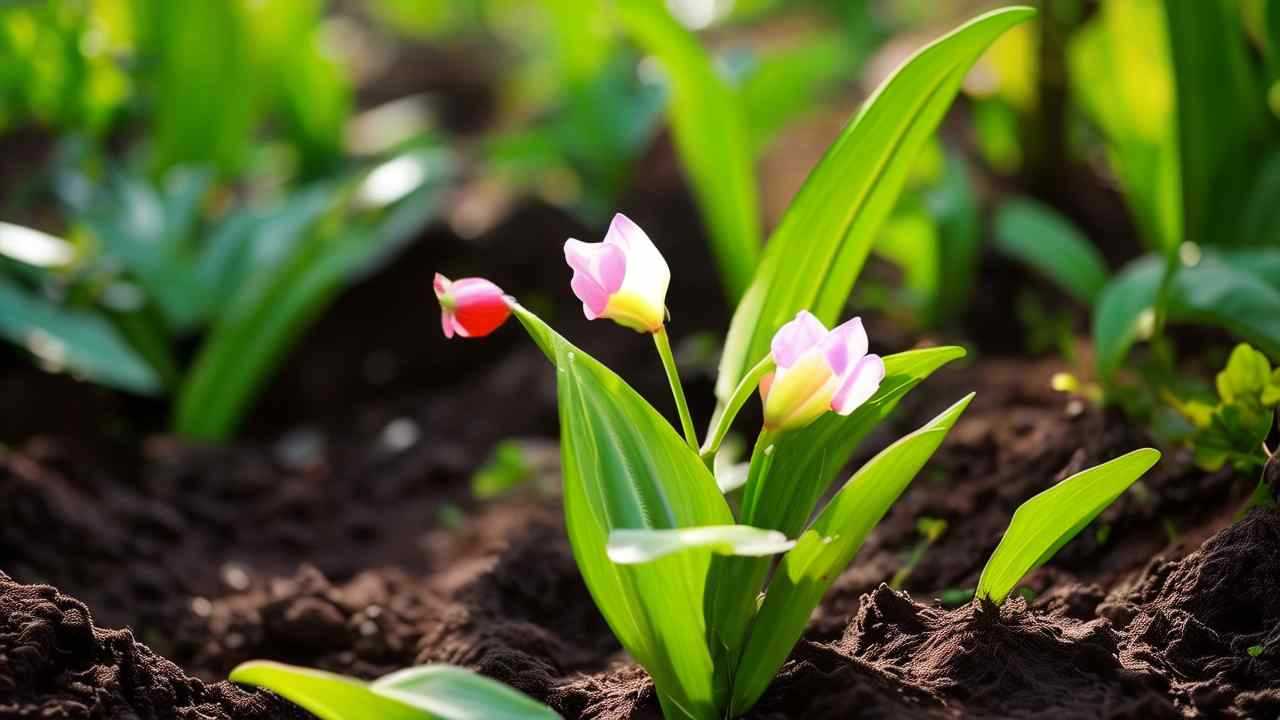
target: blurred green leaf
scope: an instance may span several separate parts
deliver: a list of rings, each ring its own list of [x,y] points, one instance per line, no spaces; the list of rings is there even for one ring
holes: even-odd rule
[[[93,311],[62,307],[27,291],[0,275],[0,336],[24,348],[55,368],[69,370],[96,382],[129,392],[150,395],[162,391],[161,379],[153,368],[126,343],[107,319]]]
[[[755,58],[739,90],[749,126],[755,155],[759,154],[792,117],[813,109],[822,94],[841,79],[849,77],[856,66],[861,62],[870,48],[852,48],[842,35],[834,32],[822,32],[796,45]]]
[[[1280,306],[1280,290],[1253,272],[1237,268],[1222,258],[1228,256],[1206,251],[1196,266],[1177,268],[1167,290],[1167,320],[1221,328],[1271,354],[1280,354],[1280,314],[1274,310]],[[1124,359],[1133,343],[1149,330],[1164,271],[1164,260],[1149,256],[1133,263],[1108,284],[1099,298],[1094,316],[1093,332],[1100,372],[1105,376],[1111,375]]]
[[[1039,271],[1080,302],[1090,306],[1097,299],[1108,279],[1108,273],[1104,259],[1084,235],[1070,221],[1047,206],[1026,198],[1015,198],[1002,205],[998,211],[995,223],[995,242],[998,249]]]
[[[1265,95],[1252,67],[1238,3],[1225,0],[1190,2],[1183,0],[1163,0],[1176,92],[1176,124],[1179,148],[1185,239],[1199,244],[1236,243],[1235,233],[1223,228],[1233,228],[1240,200],[1254,174],[1256,158],[1254,147],[1265,116]]]
[[[1270,382],[1271,366],[1267,356],[1242,343],[1233,350],[1224,369],[1216,377],[1216,388],[1221,399],[1227,403],[1233,403],[1246,398],[1257,402]]]
[[[1183,238],[1182,203],[1177,138],[1174,126],[1174,80],[1168,52],[1166,23],[1158,0],[1104,0],[1097,16],[1075,33],[1068,46],[1068,63],[1072,94],[1108,137],[1108,159],[1123,188],[1135,220],[1149,247],[1167,256],[1176,252]]]
[[[761,222],[750,128],[741,99],[723,78],[695,36],[673,19],[658,0],[619,0],[613,5],[625,30],[641,47],[658,58],[672,83],[669,116],[677,149],[702,214],[726,291],[734,301],[741,296],[750,281],[760,253]]]
[[[809,618],[833,582],[854,559],[864,540],[932,455],[973,398],[971,393],[916,431],[901,438],[863,465],[831,500],[782,560],[771,581],[734,678],[733,702],[728,716],[752,706],[765,690],[808,625]]]
[[[717,383],[717,397],[727,401],[745,372],[765,355],[774,332],[801,309],[809,309],[827,325],[839,316],[873,242],[911,171],[917,152],[932,135],[972,64],[1001,32],[1035,15],[1031,8],[1008,8],[983,15],[919,51],[890,77],[863,106],[806,181],[771,238],[749,290],[735,312],[726,342]]]
[[[664,530],[733,524],[733,516],[707,467],[664,418],[616,374],[568,342],[530,312],[517,305],[513,312],[555,366],[559,399],[566,524],[577,563],[597,605],[622,645],[652,675],[665,715],[703,720],[715,719],[716,698],[703,609],[711,551],[706,549],[676,553],[642,565],[617,565],[608,558],[607,547],[611,533],[618,530]]]
[[[505,493],[529,480],[533,474],[533,468],[522,445],[516,441],[507,440],[498,444],[491,457],[471,478],[471,487],[473,496],[480,499],[489,499]]]
[[[240,170],[246,158],[258,108],[260,79],[254,67],[248,20],[241,0],[200,1],[177,3],[166,0],[134,0],[140,71],[149,92],[153,152],[152,165],[158,172],[182,164],[216,167],[226,174]]]
[[[1023,503],[1015,512],[1008,529],[982,571],[976,591],[977,598],[1001,604],[1025,575],[1045,563],[1160,459],[1161,452],[1149,448],[1134,451],[1108,462],[1075,474]]]

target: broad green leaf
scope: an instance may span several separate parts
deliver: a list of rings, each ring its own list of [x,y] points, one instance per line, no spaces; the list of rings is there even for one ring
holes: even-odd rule
[[[743,102],[718,71],[710,57],[695,37],[674,19],[659,0],[619,0],[613,4],[624,29],[641,47],[659,59],[669,78],[672,92],[669,113],[676,146],[700,207],[726,289],[732,299],[740,298],[751,280],[760,252],[761,237],[759,201],[753,164],[753,146]]]
[[[371,689],[376,695],[401,702],[422,711],[422,715],[445,720],[559,720],[561,716],[549,708],[507,685],[462,668],[448,665],[426,665],[399,671],[382,677],[372,683]]]
[[[895,354],[885,357],[886,375],[875,395],[846,418],[830,412],[806,428],[781,434],[774,444],[767,474],[762,472],[760,453],[754,454],[739,520],[746,525],[779,531],[786,537],[797,537],[810,520],[818,502],[869,432],[894,409],[904,395],[940,367],[964,355],[960,347],[938,347]],[[771,564],[766,560],[746,558],[717,558],[713,560],[708,614],[713,630],[712,647],[721,649],[718,658],[721,673],[732,673],[750,621],[756,610],[755,595],[761,589]]]
[[[264,688],[281,696],[323,720],[434,720],[431,716],[400,701],[375,694],[367,683],[336,674],[267,661],[251,661],[237,666],[228,676],[232,682]]]
[[[930,309],[931,322],[939,323],[960,313],[968,306],[975,278],[982,237],[978,199],[970,177],[967,163],[959,153],[948,152],[938,185],[923,192],[925,205],[938,227],[942,273],[936,298]]]
[[[1275,258],[1280,259],[1280,252],[1274,249],[1274,244],[1280,236],[1280,214],[1275,213],[1275,208],[1280,206],[1280,150],[1272,150],[1260,163],[1257,174],[1250,179],[1250,184],[1240,209],[1240,217],[1238,221],[1238,245],[1273,245],[1269,250]],[[1280,10],[1276,10],[1276,16],[1280,18]],[[1273,6],[1280,8],[1280,3]],[[1280,284],[1280,278],[1275,283]]]
[[[1215,250],[1212,255],[1235,270],[1253,275],[1266,284],[1280,290],[1280,248],[1275,247],[1270,248],[1248,248]]]
[[[27,291],[0,275],[0,336],[26,349],[44,362],[58,369],[67,369],[95,382],[138,394],[158,394],[162,389],[162,381],[157,373],[121,336],[107,319],[94,311],[62,307]]]
[[[766,556],[784,552],[794,545],[783,533],[740,525],[717,526],[667,529],[621,529],[610,532],[606,552],[611,561],[620,564],[635,564],[646,563],[674,553],[692,549],[706,549],[718,555],[735,556]]]
[[[1273,355],[1280,355],[1280,290],[1258,274],[1269,271],[1265,264],[1251,270],[1238,267],[1248,255],[1229,261],[1233,254],[1206,251],[1196,265],[1178,268],[1170,282],[1167,294],[1167,315],[1170,322],[1195,324],[1221,328]],[[1109,376],[1120,365],[1133,343],[1149,330],[1164,271],[1164,261],[1154,257],[1146,257],[1134,262],[1108,285],[1099,300],[1095,314],[1093,331],[1099,369],[1104,376]]]
[[[847,482],[783,558],[770,583],[761,609],[753,622],[748,642],[735,677],[730,717],[747,710],[758,700],[801,636],[812,613],[831,584],[853,560],[865,539],[932,455],[973,398],[971,393],[916,431],[898,440],[866,463]]]
[[[985,14],[920,50],[884,83],[862,107],[805,182],[770,239],[750,287],[736,311],[726,341],[717,384],[717,397],[723,402],[730,397],[742,376],[765,355],[774,332],[802,309],[809,309],[827,325],[838,318],[879,229],[892,209],[920,150],[937,127],[973,63],[1002,32],[1036,14],[1031,8],[1013,7]]]
[[[712,720],[718,716],[712,661],[706,642],[706,623],[702,612],[711,551],[676,553],[642,565],[617,565],[607,557],[609,534],[619,530],[664,530],[734,524],[733,516],[708,468],[662,416],[616,374],[568,342],[530,312],[517,305],[513,312],[556,367],[560,419],[566,524],[577,564],[597,605],[622,645],[652,676],[667,717]]]
[[[1185,239],[1200,244],[1236,242],[1235,233],[1223,227],[1234,227],[1240,200],[1254,174],[1256,155],[1252,148],[1265,115],[1265,96],[1250,60],[1248,46],[1237,3],[1224,0],[1189,2],[1182,0],[1162,0],[1168,25],[1169,51],[1173,66],[1176,91],[1176,123],[1180,160]]]
[[[1108,279],[1108,273],[1104,259],[1086,237],[1065,218],[1049,207],[1029,199],[1022,198],[1008,201],[997,212],[995,235],[996,247],[1011,256],[1031,266],[1051,279],[1061,288],[1081,302],[1090,305],[1097,299]]]
[[[1103,464],[1080,472],[1029,499],[1016,510],[1009,527],[982,571],[975,596],[1000,605],[1024,576],[1046,562],[1159,460],[1161,452],[1148,448],[1134,451]]]

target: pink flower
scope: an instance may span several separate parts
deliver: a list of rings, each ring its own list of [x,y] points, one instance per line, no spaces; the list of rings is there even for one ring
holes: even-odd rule
[[[778,370],[760,383],[764,402],[765,427],[772,430],[798,429],[807,425],[829,410],[847,416],[875,393],[885,375],[884,363],[878,355],[867,354],[869,342],[860,318],[854,318],[829,331],[812,313],[801,311],[796,318],[779,329],[772,340],[771,352]]]
[[[463,278],[453,282],[437,272],[434,278],[433,286],[442,311],[442,325],[445,336],[450,339],[456,335],[464,338],[483,337],[491,333],[505,322],[511,313],[508,301],[502,290],[491,281],[481,278]]]
[[[615,215],[603,243],[588,244],[572,238],[567,241],[564,248],[567,263],[574,271],[570,286],[583,304],[584,313],[588,319],[607,318],[639,332],[655,332],[662,327],[665,317],[665,298],[670,278],[669,268],[664,258],[644,231],[627,217],[620,213]]]

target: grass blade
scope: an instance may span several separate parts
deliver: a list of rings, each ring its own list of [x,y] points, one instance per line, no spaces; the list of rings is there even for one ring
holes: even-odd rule
[[[323,720],[434,720],[431,716],[400,702],[374,693],[366,683],[336,674],[267,661],[252,661],[238,665],[228,677],[233,682],[267,689],[297,705]]]
[[[800,310],[808,308],[829,325],[838,317],[874,239],[902,189],[918,151],[931,136],[952,101],[970,67],[995,39],[1009,28],[1034,16],[1034,9],[1017,7],[986,13],[919,51],[871,96],[810,175],[770,239],[750,287],[734,315],[720,367],[716,393],[722,402],[730,396],[743,374],[767,353],[773,332]]]
[[[1078,473],[1026,501],[1015,512],[1009,527],[984,568],[979,580],[976,597],[1000,604],[1026,574],[1043,564],[1085,527],[1162,457],[1159,451],[1148,448],[1134,451],[1103,464]]]
[[[560,720],[561,716],[549,708],[507,685],[459,667],[438,664],[409,668],[382,677],[372,683],[370,688],[375,695],[403,703],[420,711],[420,717],[430,717],[442,720]]]

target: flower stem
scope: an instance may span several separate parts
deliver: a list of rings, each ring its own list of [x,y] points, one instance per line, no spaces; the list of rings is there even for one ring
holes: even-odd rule
[[[720,412],[716,415],[705,442],[700,450],[700,454],[704,461],[710,467],[719,448],[737,415],[746,402],[755,391],[762,377],[773,370],[775,366],[771,353],[756,364],[743,378]]]
[[[654,340],[672,389],[685,439],[694,451],[698,451],[698,443],[696,434],[680,379],[679,374],[671,348],[669,339],[664,325],[653,333]]]

